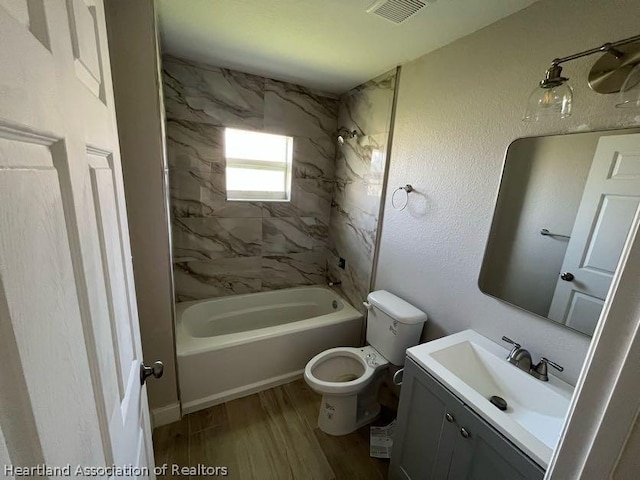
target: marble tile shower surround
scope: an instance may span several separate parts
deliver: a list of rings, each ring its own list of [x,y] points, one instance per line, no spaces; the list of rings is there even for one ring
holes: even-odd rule
[[[167,146],[169,167],[176,295],[178,301],[191,300],[325,282],[327,250],[335,167],[335,134],[337,127],[338,101],[300,86],[166,56],[162,59],[167,126]],[[294,136],[292,195],[291,202],[227,202],[225,194],[225,165],[223,136],[225,126]]]
[[[397,76],[395,68],[344,94],[340,99],[338,125],[357,130],[360,134],[359,138],[346,140],[336,151],[335,183],[329,227],[328,274],[330,278],[341,281],[341,291],[354,307],[362,309],[362,302],[368,294],[372,271],[372,265],[376,241],[379,211],[384,177],[395,85]],[[340,256],[346,259],[346,266],[344,270],[337,267]]]

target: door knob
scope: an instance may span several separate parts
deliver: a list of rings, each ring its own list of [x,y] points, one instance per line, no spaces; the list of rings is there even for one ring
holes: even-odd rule
[[[164,366],[162,361],[156,361],[152,366],[148,366],[141,362],[140,369],[140,381],[141,385],[144,385],[147,378],[152,375],[156,378],[162,378]]]
[[[571,272],[563,272],[565,273],[561,273],[560,278],[565,281],[573,281],[575,277]]]

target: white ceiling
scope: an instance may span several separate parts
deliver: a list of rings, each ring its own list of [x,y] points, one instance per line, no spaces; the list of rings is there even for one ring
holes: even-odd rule
[[[331,93],[340,94],[398,65],[441,47],[528,6],[538,0],[436,0],[399,26],[365,12],[374,0],[158,0],[161,33],[164,52],[219,66],[290,82]]]

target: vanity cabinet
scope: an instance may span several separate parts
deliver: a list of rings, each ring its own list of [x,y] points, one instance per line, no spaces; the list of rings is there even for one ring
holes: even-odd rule
[[[408,358],[405,365],[399,409],[389,474],[389,480],[534,480],[542,480],[545,471],[463,403],[416,363]]]

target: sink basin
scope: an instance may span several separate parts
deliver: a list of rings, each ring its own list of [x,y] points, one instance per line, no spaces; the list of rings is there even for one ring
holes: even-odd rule
[[[548,382],[542,382],[511,364],[505,359],[510,351],[472,330],[462,332],[408,349],[406,354],[430,373],[473,410],[538,463],[546,469],[559,438],[573,392],[573,387],[550,374]],[[488,400],[493,396],[502,397],[507,403],[507,409],[503,412]]]

